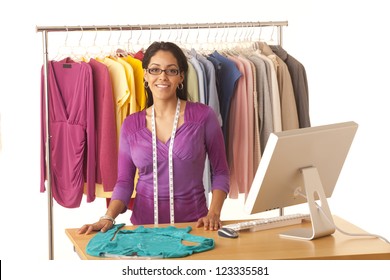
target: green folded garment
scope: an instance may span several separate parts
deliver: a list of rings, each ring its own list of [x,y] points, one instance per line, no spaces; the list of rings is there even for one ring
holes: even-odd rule
[[[177,228],[173,226],[169,226],[164,228],[147,228],[140,226],[133,230],[120,230],[126,224],[118,224],[105,233],[99,232],[91,239],[87,245],[86,250],[87,254],[94,256],[132,256],[160,258],[173,258],[184,257],[196,253],[213,249],[215,245],[213,239],[194,235],[188,233],[193,229],[189,226],[185,228]],[[182,241],[196,242],[196,245],[184,245]]]

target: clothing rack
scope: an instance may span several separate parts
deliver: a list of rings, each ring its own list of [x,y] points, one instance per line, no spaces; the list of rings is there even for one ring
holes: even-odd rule
[[[288,26],[288,21],[270,21],[262,22],[232,22],[210,23],[197,23],[175,24],[161,24],[139,25],[100,25],[78,26],[36,26],[36,32],[42,32],[43,48],[43,58],[44,84],[46,115],[46,143],[45,147],[46,153],[46,172],[47,176],[46,181],[46,189],[48,196],[48,230],[49,252],[49,260],[54,260],[54,245],[53,222],[53,198],[51,184],[50,142],[49,119],[48,72],[49,54],[48,52],[49,32],[60,32],[109,31],[135,31],[170,30],[179,30],[183,29],[194,30],[218,28],[222,29],[235,28],[255,28],[268,27],[277,28],[277,41],[278,45],[282,45],[283,41],[283,31],[282,27]],[[283,214],[283,209],[280,209],[280,214]]]

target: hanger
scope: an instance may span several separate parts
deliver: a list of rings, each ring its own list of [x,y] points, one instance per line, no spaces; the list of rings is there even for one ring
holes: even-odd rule
[[[137,39],[136,44],[136,45],[139,50],[138,50],[135,52],[144,51],[142,44],[140,43],[140,39],[142,35],[142,27],[143,26],[139,25],[140,29],[140,33]]]
[[[69,56],[74,62],[82,62],[86,53],[86,51],[85,47],[81,44],[84,33],[83,27],[81,25],[80,27],[81,33],[80,37],[78,41],[78,45],[74,46],[71,48],[71,52]]]
[[[215,34],[214,37],[213,42],[210,42],[210,53],[212,53],[218,49],[218,44],[217,40],[219,31],[219,27],[218,24],[215,30]]]
[[[206,39],[203,43],[201,43],[198,51],[200,55],[206,56],[211,53],[210,39],[211,29],[209,24],[208,29]]]
[[[161,41],[162,31],[162,27],[160,24],[160,30],[158,39],[159,43]]]
[[[224,27],[223,27],[219,28],[220,27],[217,27],[217,31],[214,40],[214,51],[216,51],[221,54],[223,54],[224,50],[223,41],[222,39],[224,35],[225,31]],[[218,38],[219,33],[221,33],[221,29],[222,28],[222,33],[219,39]]]
[[[133,36],[133,31],[134,30],[130,29],[130,36],[127,41],[127,49],[126,47],[127,54],[132,56],[135,52],[133,48],[133,46],[131,42],[131,40]]]
[[[238,36],[238,32],[239,28],[240,27],[236,26],[236,31],[233,37],[230,49],[230,51],[229,51],[231,55],[236,56],[243,52],[243,48],[242,41],[243,43],[242,35],[244,31],[244,27],[242,24],[241,28],[241,32]]]
[[[184,40],[183,32],[184,33],[182,26],[181,29],[180,35],[181,36],[177,35],[177,40],[180,47],[187,58],[188,59],[190,59],[192,55],[191,56],[190,50],[191,52],[191,47],[192,47],[190,43],[189,44],[188,36],[189,38],[189,33],[188,31],[186,35]],[[170,35],[169,33],[167,40],[168,41],[169,41]]]
[[[109,26],[109,35],[107,40],[107,44],[106,45],[101,47],[100,49],[100,53],[98,54],[97,54],[96,58],[101,59],[103,59],[110,56],[113,52],[111,42],[112,32],[112,28],[113,27]]]
[[[117,45],[112,48],[113,54],[112,52],[112,56],[117,58],[120,57],[124,57],[128,55],[127,51],[125,46],[121,44],[122,32],[123,32],[122,27],[118,27],[120,28],[120,33],[118,37],[117,44]]]
[[[66,32],[65,40],[64,45],[60,46],[57,53],[52,60],[54,61],[58,61],[63,59],[67,57],[68,57],[72,50],[72,49],[68,44],[68,39],[69,31],[67,26],[65,26]]]
[[[247,31],[245,34],[244,39],[241,45],[242,52],[246,55],[248,55],[252,54],[255,49],[253,47],[253,42],[254,44],[252,37],[253,39],[254,29],[254,25],[248,25],[247,27]]]
[[[269,45],[275,45],[274,34],[275,29],[275,25],[272,25],[272,31],[270,37],[270,38],[266,43]]]
[[[181,35],[183,31],[183,29],[179,26],[181,25],[177,25],[175,29],[176,31],[176,36],[174,40],[172,41],[176,44],[180,46],[180,43]]]
[[[88,61],[92,58],[96,58],[97,57],[102,53],[102,51],[101,47],[96,44],[96,42],[98,31],[96,27],[95,28],[95,34],[94,38],[93,43],[92,45],[86,48],[86,53],[84,57],[85,60]]]
[[[122,30],[121,26],[120,28],[121,32],[118,38],[118,40],[116,44],[115,43],[111,43],[112,33],[112,29],[110,25],[110,35],[108,39],[107,46],[105,52],[105,56],[110,58],[112,59],[116,59],[120,56],[118,54],[118,50],[120,47],[120,41]]]

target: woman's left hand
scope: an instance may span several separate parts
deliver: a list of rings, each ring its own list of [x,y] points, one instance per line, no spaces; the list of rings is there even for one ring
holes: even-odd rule
[[[196,227],[198,228],[203,226],[204,228],[204,230],[218,230],[221,226],[222,228],[222,223],[219,215],[212,213],[209,212],[208,215],[199,219],[198,219]]]

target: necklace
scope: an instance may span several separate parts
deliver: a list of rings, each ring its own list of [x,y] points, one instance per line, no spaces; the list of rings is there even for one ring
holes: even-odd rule
[[[180,100],[178,97],[174,121],[173,123],[173,127],[170,140],[169,149],[169,157],[168,155],[169,163],[169,190],[170,212],[170,223],[174,225],[174,202],[173,179],[173,147],[180,111]],[[153,156],[153,184],[154,206],[154,224],[158,226],[158,180],[157,157],[157,150],[156,131],[155,114],[154,105],[152,105],[152,134]]]

